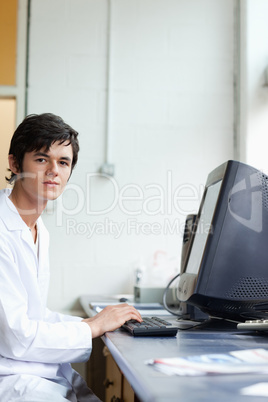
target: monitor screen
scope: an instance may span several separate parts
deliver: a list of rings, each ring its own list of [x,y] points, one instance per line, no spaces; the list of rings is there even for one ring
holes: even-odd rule
[[[199,262],[201,261],[207,240],[208,234],[213,232],[212,221],[213,216],[215,207],[218,197],[221,185],[221,180],[212,185],[207,188],[205,194],[203,198],[203,203],[201,211],[196,223],[195,230],[196,235],[193,240],[192,248],[186,268],[187,273],[197,274],[200,265]]]

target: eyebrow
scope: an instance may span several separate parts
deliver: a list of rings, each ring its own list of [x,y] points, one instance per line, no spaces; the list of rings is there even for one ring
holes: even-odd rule
[[[36,152],[34,155],[35,157],[40,156],[48,158],[50,158],[50,155],[43,152]],[[70,162],[72,161],[70,157],[64,156],[63,156],[58,159],[63,160],[65,160]]]

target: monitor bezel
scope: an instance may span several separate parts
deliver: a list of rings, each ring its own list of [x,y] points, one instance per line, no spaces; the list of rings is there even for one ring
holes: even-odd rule
[[[236,174],[238,168],[239,162],[229,160],[212,171],[209,174],[207,178],[199,209],[195,221],[189,242],[187,252],[185,256],[184,263],[181,267],[181,271],[177,294],[179,300],[183,302],[187,302],[198,288],[198,292],[205,293],[205,289],[202,289],[207,281],[204,279],[204,275],[209,275],[209,271],[201,269],[204,263],[212,258],[215,252],[213,249],[213,244],[209,247],[210,251],[208,256],[207,249],[208,251],[208,244],[211,243],[213,233],[214,240],[213,243],[217,245],[217,239],[220,234],[216,222],[223,219],[226,212],[224,209],[218,210],[217,208],[217,204],[220,197],[225,199],[228,195],[230,189],[226,188],[226,182],[232,182]],[[187,267],[194,242],[196,233],[206,198],[208,188],[220,181],[222,181],[212,217],[211,224],[212,229],[208,235],[204,247],[202,256],[196,273],[187,273]],[[231,173],[233,177],[229,180],[225,180]],[[237,163],[236,169],[234,168]]]

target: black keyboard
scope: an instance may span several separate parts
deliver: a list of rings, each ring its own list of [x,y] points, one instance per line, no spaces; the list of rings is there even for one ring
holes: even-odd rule
[[[161,318],[157,317],[143,317],[142,316],[143,320],[140,324],[137,320],[129,320],[121,327],[131,333],[134,336],[176,336],[178,328],[173,326],[172,324],[165,320]]]

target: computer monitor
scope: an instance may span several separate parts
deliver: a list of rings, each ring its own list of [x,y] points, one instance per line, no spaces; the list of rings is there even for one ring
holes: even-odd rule
[[[180,301],[185,302],[198,308],[211,316],[240,321],[250,318],[263,317],[268,309],[268,177],[253,167],[236,161],[228,161],[211,172],[208,177],[198,213],[195,220],[181,267],[181,274],[177,294]]]

